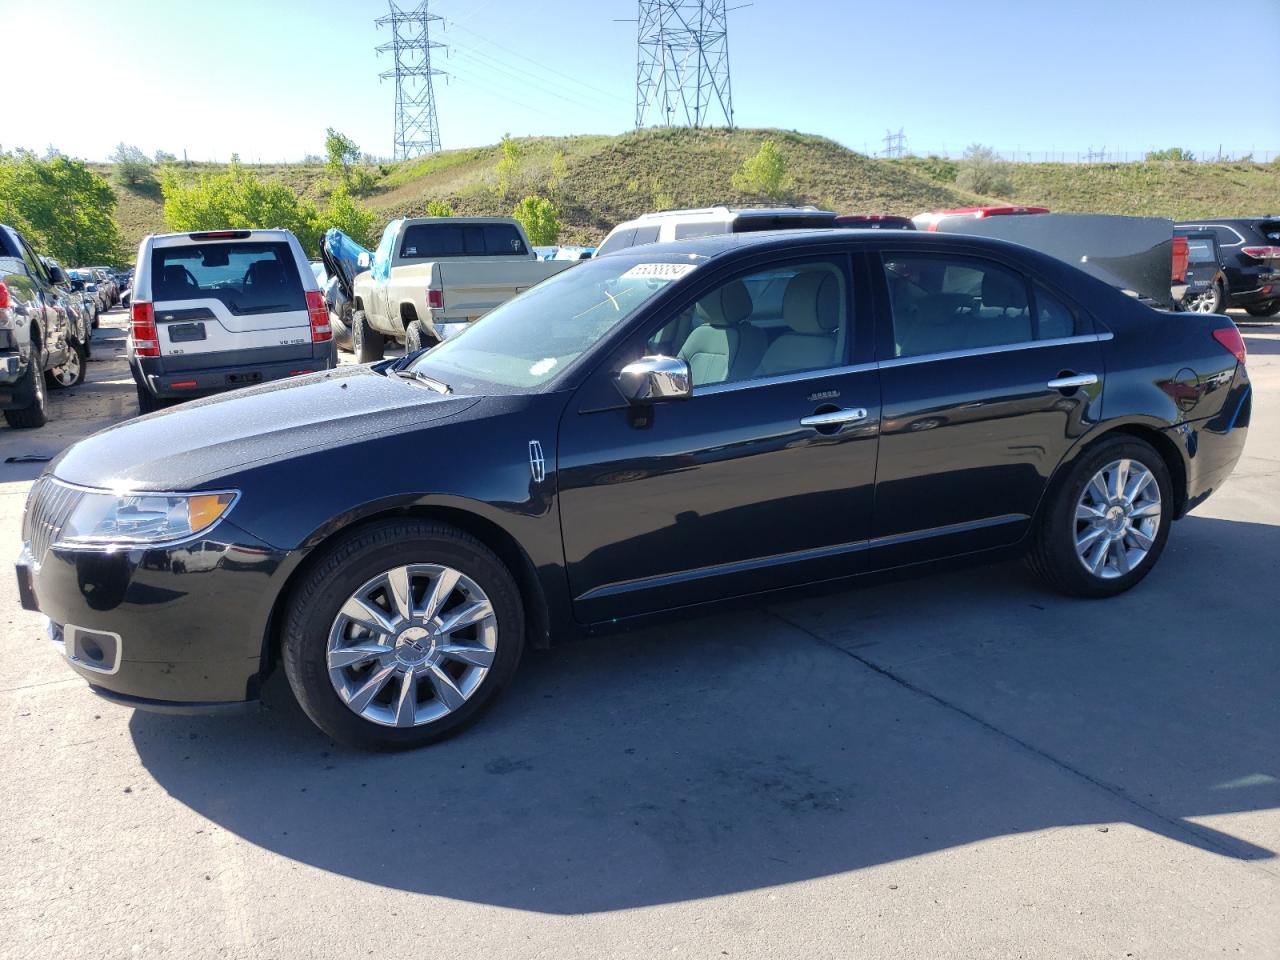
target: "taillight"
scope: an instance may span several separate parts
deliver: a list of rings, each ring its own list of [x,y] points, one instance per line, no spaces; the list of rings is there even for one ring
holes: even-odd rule
[[[0,309],[8,309],[11,305],[11,298],[9,290],[6,284],[2,281],[0,281]]]
[[[430,309],[444,309],[443,289],[429,288],[427,291],[427,304]]]
[[[316,343],[329,341],[332,337],[332,332],[330,324],[328,310],[324,300],[322,294],[316,291],[307,291],[305,295],[311,332],[311,341]]]
[[[135,355],[145,357],[159,357],[158,333],[154,318],[153,304],[134,302],[131,307],[131,327],[130,338],[133,344]]]
[[[1245,364],[1247,355],[1246,346],[1237,328],[1233,326],[1228,328],[1214,329],[1213,334],[1214,339],[1229,352],[1233,354],[1241,365]]]
[[[1249,246],[1243,247],[1241,252],[1245,255],[1253,258],[1262,260],[1269,259],[1280,259],[1280,246],[1269,245],[1265,246]]]

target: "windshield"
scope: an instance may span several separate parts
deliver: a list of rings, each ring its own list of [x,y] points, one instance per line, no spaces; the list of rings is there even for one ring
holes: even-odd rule
[[[413,370],[441,382],[462,393],[524,393],[548,383],[666,287],[695,269],[696,263],[686,258],[678,262],[645,261],[643,257],[628,256],[583,262],[551,278],[493,310],[459,334],[426,353],[411,366]]]

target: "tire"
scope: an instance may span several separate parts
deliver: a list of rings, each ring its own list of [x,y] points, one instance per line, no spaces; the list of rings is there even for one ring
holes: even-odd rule
[[[47,371],[46,375],[48,386],[53,389],[68,389],[84,382],[87,372],[87,350],[82,344],[70,338],[67,342],[68,350],[68,355],[64,363]]]
[[[1105,439],[1079,457],[1063,481],[1053,490],[1042,514],[1028,558],[1029,564],[1051,587],[1069,596],[1100,599],[1122,593],[1139,583],[1156,564],[1166,544],[1175,507],[1169,471],[1160,454],[1146,442],[1128,435]],[[1096,476],[1118,463],[1128,463],[1129,486],[1140,474],[1132,465],[1139,464],[1150,476],[1143,490],[1134,497],[1130,508],[1117,503],[1109,508],[1093,488],[1088,495],[1095,508],[1085,501],[1086,491]],[[1158,494],[1156,517],[1128,517],[1128,510],[1134,507],[1149,514],[1153,483]],[[1102,573],[1092,572],[1086,565],[1102,549]],[[1086,547],[1087,558],[1077,551],[1077,540],[1099,531]],[[1098,519],[1077,520],[1080,510],[1097,509]],[[1137,560],[1139,533],[1150,542]],[[1134,527],[1113,540],[1114,526]],[[1125,563],[1121,563],[1117,553],[1124,553]]]
[[[1225,289],[1221,281],[1215,281],[1213,285],[1200,296],[1184,298],[1182,305],[1183,309],[1189,312],[1195,312],[1209,314],[1222,314],[1226,312],[1227,306],[1227,297]]]
[[[43,427],[47,422],[47,398],[44,375],[42,370],[43,362],[43,355],[33,355],[28,364],[24,391],[32,398],[27,407],[19,409],[9,409],[4,411],[4,418],[10,427],[18,429],[29,429]]]
[[[1245,307],[1247,314],[1253,317],[1264,318],[1274,316],[1280,312],[1280,300],[1274,300],[1269,302]]]
[[[405,346],[406,354],[413,353],[426,348],[434,347],[439,341],[424,329],[419,321],[414,320],[406,329],[406,341]]]
[[[396,750],[420,747],[452,735],[474,722],[517,671],[524,643],[524,610],[515,579],[494,553],[472,536],[443,523],[414,520],[387,520],[361,527],[340,538],[320,554],[290,597],[282,644],[283,666],[292,689],[305,714],[333,740],[363,749]],[[424,615],[444,569],[459,574],[458,587],[450,587],[443,618],[470,605],[481,610],[472,587],[488,600],[489,615],[476,624],[459,628],[460,633],[474,631],[472,638],[430,634],[416,623],[440,624],[441,614],[429,621]],[[416,619],[395,621],[390,591],[368,594],[369,585],[389,582],[381,575],[418,565],[408,583]],[[344,615],[355,596],[380,598],[365,601],[380,607],[385,616],[376,636]],[[355,643],[363,662],[329,669],[330,647],[349,652]],[[445,646],[469,656],[481,655],[489,665],[440,657]],[[435,667],[459,674],[442,686]],[[427,658],[406,666],[403,659]]]
[[[334,342],[340,349],[354,353],[354,347],[351,330],[341,318],[338,311],[331,311],[329,313],[330,324]]]
[[[145,385],[139,382],[135,381],[139,410],[140,415],[155,412],[164,408],[164,404],[162,400],[154,395]]]
[[[352,315],[352,333],[353,347],[359,363],[368,363],[383,359],[385,352],[385,342],[383,336],[372,330],[363,311],[354,311]]]

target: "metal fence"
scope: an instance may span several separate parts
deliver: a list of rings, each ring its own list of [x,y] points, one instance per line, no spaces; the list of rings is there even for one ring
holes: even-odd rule
[[[1148,152],[1158,152],[1165,148],[1153,147],[1146,150],[1121,150],[1102,147],[1089,147],[1083,150],[1039,150],[1029,151],[1017,147],[1009,149],[995,149],[1002,160],[1018,163],[1146,163]],[[1204,149],[1185,147],[1196,163],[1225,163],[1240,162],[1271,163],[1280,158],[1280,150],[1253,150],[1226,151],[1219,147]],[[910,144],[903,155],[920,158],[934,156],[955,160],[961,160],[968,146],[957,148],[943,146],[927,148]],[[868,141],[854,148],[869,156],[884,157],[886,153],[881,142]]]

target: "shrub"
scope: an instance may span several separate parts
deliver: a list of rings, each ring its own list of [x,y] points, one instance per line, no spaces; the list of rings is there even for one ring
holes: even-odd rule
[[[1195,160],[1194,154],[1180,147],[1173,147],[1165,149],[1147,152],[1145,156],[1146,161],[1151,162],[1161,161],[1190,162]]]
[[[432,199],[427,204],[425,210],[425,216],[432,217],[451,217],[455,216],[455,211],[452,205],[448,201],[439,199]]]
[[[120,143],[109,159],[115,164],[115,177],[123,185],[130,187],[154,183],[155,179],[150,158],[138,147]]]
[[[498,193],[503,197],[507,197],[519,179],[521,169],[522,151],[519,143],[512,139],[509,134],[504,134],[500,144],[501,157],[496,168]]]
[[[975,193],[994,196],[1008,196],[1012,194],[1011,165],[997,154],[994,149],[980,144],[973,144],[967,148],[962,159],[959,163],[956,184],[961,188]]]
[[[732,178],[732,186],[741,193],[775,198],[789,190],[794,182],[788,175],[789,163],[784,153],[773,140],[766,140],[756,154],[746,159],[739,170]]]
[[[557,244],[562,227],[559,210],[549,199],[532,196],[527,196],[518,203],[512,212],[512,216],[523,226],[532,244],[536,246],[548,246]]]

